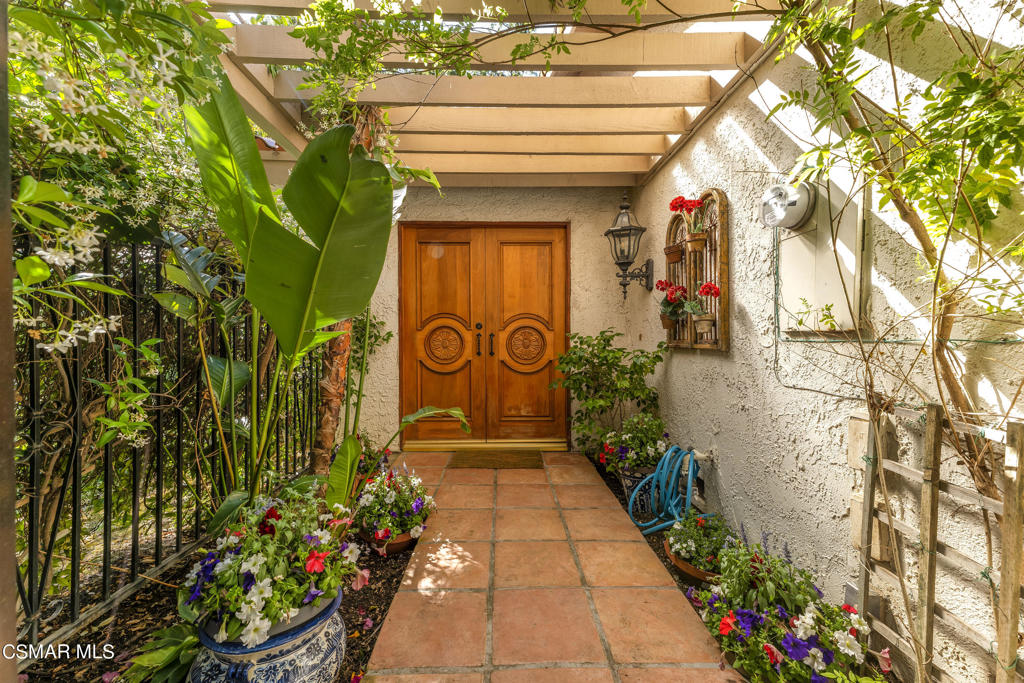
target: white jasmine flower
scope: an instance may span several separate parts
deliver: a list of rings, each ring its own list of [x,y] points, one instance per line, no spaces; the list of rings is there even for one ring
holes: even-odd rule
[[[251,648],[267,640],[271,624],[269,620],[262,618],[258,618],[248,623],[241,633],[241,640],[244,646]]]

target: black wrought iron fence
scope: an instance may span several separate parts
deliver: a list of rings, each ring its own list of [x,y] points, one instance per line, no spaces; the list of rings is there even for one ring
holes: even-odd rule
[[[166,288],[162,276],[163,248],[158,244],[106,244],[101,255],[102,282],[127,294],[89,289],[79,295],[79,301],[58,295],[38,297],[31,304],[33,320],[21,321],[16,330],[17,359],[16,414],[20,434],[16,445],[18,498],[16,504],[18,540],[19,641],[36,643],[57,641],[86,625],[120,599],[191,551],[201,537],[210,506],[202,464],[216,467],[219,453],[195,330],[161,308],[151,294]],[[285,401],[271,451],[278,472],[287,476],[306,470],[315,427],[314,420],[319,381],[319,359],[310,355],[303,361]],[[259,364],[264,369],[245,388],[238,405],[248,406],[252,391],[258,391],[258,405],[266,404],[274,358],[271,351]],[[230,333],[230,356],[235,359],[250,361],[252,330],[247,322]],[[63,314],[69,320],[90,319],[90,311],[97,313],[94,326],[79,327],[71,337],[40,335],[40,328],[53,329]],[[223,342],[211,332],[209,353],[227,356]],[[259,329],[260,349],[267,348],[268,329]]]

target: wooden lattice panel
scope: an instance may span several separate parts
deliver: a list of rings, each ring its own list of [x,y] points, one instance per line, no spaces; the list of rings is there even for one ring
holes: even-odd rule
[[[712,320],[710,333],[699,331],[692,315],[674,324],[674,328],[667,330],[668,346],[675,348],[727,351],[729,347],[728,221],[728,201],[724,192],[718,189],[710,189],[699,195],[704,205],[690,214],[680,212],[673,215],[667,230],[665,251],[667,279],[685,286],[692,296],[706,282],[713,282],[720,288],[719,299],[702,299]],[[701,240],[700,233],[693,233],[694,226],[703,224],[705,237]]]

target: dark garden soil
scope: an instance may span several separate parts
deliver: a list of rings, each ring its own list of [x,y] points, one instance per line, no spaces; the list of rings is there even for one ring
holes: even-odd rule
[[[79,633],[63,640],[74,648],[76,644],[95,644],[98,652],[102,653],[104,644],[113,645],[115,658],[111,660],[55,659],[43,660],[30,666],[25,672],[28,681],[91,682],[102,680],[104,674],[111,674],[127,669],[137,649],[147,641],[151,633],[177,622],[176,585],[183,581],[187,572],[198,558],[187,557],[161,575],[159,583],[149,582],[133,595],[123,600],[110,612]],[[358,565],[370,571],[370,584],[359,591],[346,591],[340,609],[346,626],[347,636],[345,659],[337,683],[348,683],[354,675],[364,671],[383,622],[404,574],[412,549],[394,555],[382,556],[365,546]]]

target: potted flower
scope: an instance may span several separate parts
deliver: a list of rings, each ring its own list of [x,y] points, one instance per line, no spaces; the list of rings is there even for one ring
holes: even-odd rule
[[[887,650],[872,653],[857,639],[871,631],[869,626],[851,605],[837,606],[826,602],[809,573],[793,566],[787,560],[768,554],[761,545],[749,546],[737,543],[724,548],[720,555],[721,574],[709,590],[689,588],[687,596],[731,663],[749,680],[803,683],[828,683],[833,680],[848,680],[856,672],[858,681],[879,682],[884,680],[878,672],[869,668],[863,673],[859,673],[869,654],[874,656],[882,673],[892,668]]]
[[[663,328],[671,330],[675,328],[676,324],[686,316],[685,303],[687,299],[687,291],[684,286],[678,285],[669,280],[658,280],[655,286],[657,290],[665,293],[659,307]]]
[[[664,545],[666,552],[674,565],[689,576],[706,581],[718,575],[720,571],[719,555],[723,549],[735,544],[737,540],[721,516],[715,515],[703,515],[692,509],[685,516],[677,521],[665,534]]]
[[[354,523],[361,537],[375,546],[381,554],[401,552],[416,542],[426,528],[425,521],[436,508],[436,504],[419,477],[390,470],[368,481],[357,501]]]
[[[623,421],[621,431],[613,431],[606,433],[602,449],[598,455],[598,460],[607,470],[617,475],[628,499],[643,479],[654,471],[659,461],[668,448],[669,435],[665,430],[665,422],[651,412],[640,412]],[[641,512],[649,510],[642,499],[638,499],[638,508]]]
[[[669,209],[674,212],[683,212],[691,218],[685,240],[687,250],[694,251],[703,250],[707,239],[707,233],[704,228],[703,221],[703,212],[698,212],[694,217],[694,212],[705,205],[702,199],[687,199],[683,196],[677,196],[670,202]]]
[[[711,281],[705,283],[698,289],[697,297],[691,301],[689,310],[693,315],[694,322],[697,333],[706,335],[713,332],[715,321],[715,316],[707,313],[707,307],[702,300],[713,299],[719,298],[721,292],[719,287]]]
[[[282,670],[305,680],[332,680],[341,666],[344,653],[345,628],[337,609],[341,601],[343,584],[358,589],[365,585],[369,572],[357,570],[358,548],[345,540],[351,520],[348,511],[340,506],[330,511],[315,494],[315,485],[303,494],[288,486],[278,499],[261,498],[240,510],[240,521],[227,527],[193,567],[179,593],[179,612],[198,625],[201,649],[192,666],[191,680],[236,680],[237,674],[254,683],[280,680]]]

